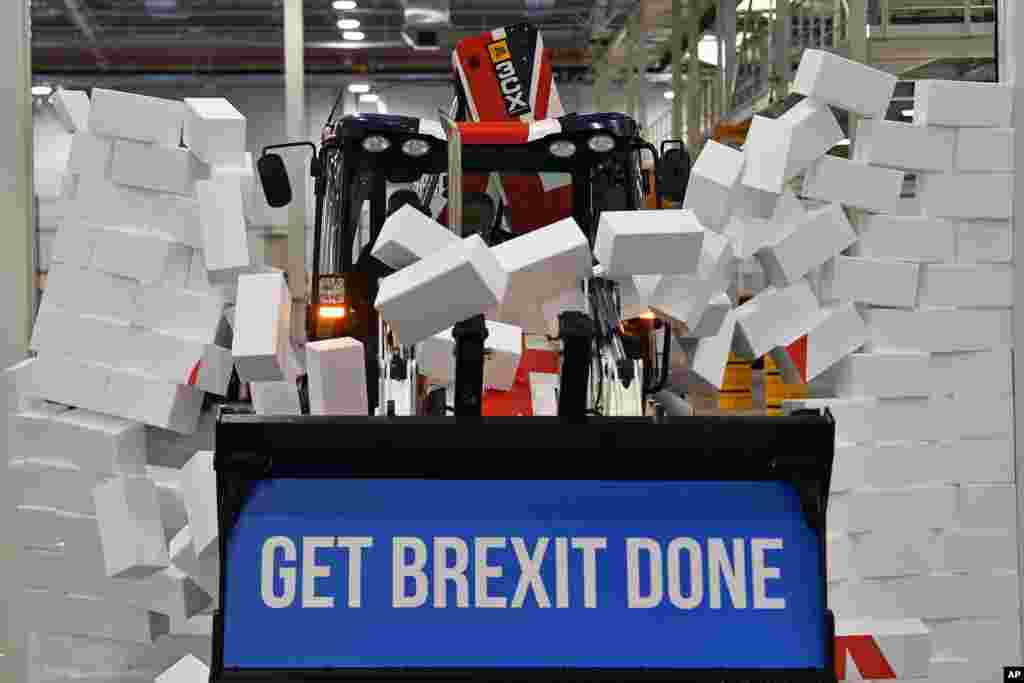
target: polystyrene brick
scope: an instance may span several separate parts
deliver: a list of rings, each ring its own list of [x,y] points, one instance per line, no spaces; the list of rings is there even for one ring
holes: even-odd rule
[[[866,117],[883,118],[899,78],[893,75],[821,50],[809,50],[804,51],[793,85],[792,91]]]
[[[914,171],[949,172],[953,169],[954,150],[958,134],[954,129],[922,126],[896,121],[864,119],[858,123],[853,157],[856,161],[876,166]]]
[[[710,230],[721,231],[724,227],[730,211],[730,200],[742,173],[744,162],[743,152],[713,141],[708,141],[691,169],[683,205],[683,209],[692,210],[700,222]]]
[[[435,252],[459,242],[459,237],[436,221],[421,212],[411,205],[405,205],[387,218],[371,253],[373,257],[394,269],[401,269]]]
[[[111,165],[114,142],[108,138],[102,138],[85,131],[81,131],[73,134],[67,168],[67,172],[71,174],[96,176],[102,178],[108,177],[111,172]]]
[[[167,632],[170,620],[164,615],[89,597],[65,595],[60,593],[33,589],[15,597],[25,628],[34,631],[57,630],[61,633],[96,637],[119,641],[148,644]]]
[[[1013,231],[1011,221],[960,221],[955,224],[956,240],[956,260],[961,263],[982,263],[986,262],[1007,263],[1013,261]]]
[[[107,573],[109,577],[141,579],[167,568],[170,561],[161,523],[159,503],[156,486],[149,479],[133,478],[118,478],[98,485],[93,492]]]
[[[52,98],[55,113],[67,132],[72,134],[88,130],[91,105],[88,95],[85,91],[58,88]]]
[[[755,357],[760,357],[776,346],[789,344],[807,331],[809,325],[814,324],[820,316],[820,307],[807,281],[799,281],[795,284],[781,289],[769,287],[736,309],[737,326],[746,344]]]
[[[839,300],[888,307],[913,308],[917,302],[920,265],[897,261],[885,261],[863,258],[850,257],[839,255],[835,259],[831,272],[831,296]]]
[[[1011,173],[1015,171],[1014,156],[1014,128],[962,128],[956,131],[956,140],[954,169],[958,173]]]
[[[191,195],[195,189],[195,161],[186,149],[178,148],[168,148],[127,140],[119,140],[114,142],[111,166],[111,178],[115,183],[162,192],[184,195]]]
[[[236,368],[242,380],[251,382],[282,381],[287,363],[285,356],[289,348],[291,297],[287,284],[282,273],[244,274],[239,279],[232,352]]]
[[[199,201],[199,213],[205,263],[209,272],[223,271],[236,272],[251,265],[242,192],[241,180],[238,176],[216,174],[209,180],[203,180],[196,183],[196,194]]]
[[[803,194],[809,198],[838,203],[870,211],[888,212],[894,209],[900,198],[904,177],[901,171],[871,166],[833,156],[826,155],[814,163],[806,172],[803,183]]]
[[[185,144],[195,156],[204,162],[213,165],[240,163],[244,158],[246,146],[246,118],[225,98],[185,98],[186,115],[184,119],[183,140]]]
[[[930,369],[937,392],[945,394],[952,393],[963,396],[978,395],[989,395],[998,396],[1010,393],[1012,389],[1012,376],[1011,355],[1009,347],[1001,347],[986,351],[974,351],[947,353],[935,353],[930,356]]]
[[[811,213],[778,241],[758,252],[758,257],[773,283],[780,279],[779,284],[792,284],[855,242],[857,238],[842,207],[836,203]]]
[[[812,380],[850,353],[862,346],[867,339],[868,332],[862,318],[853,305],[848,304],[832,308],[823,308],[813,321],[805,325],[807,341],[806,380]]]
[[[504,299],[509,279],[497,258],[478,235],[473,235],[381,280],[375,306],[404,345],[414,344],[456,323],[492,309]]]
[[[952,306],[968,307],[973,306],[1008,307],[1013,305],[1013,267],[1008,264],[956,265],[930,264],[923,267],[919,300],[921,306],[947,307]]]
[[[156,683],[194,683],[207,680],[210,675],[210,670],[208,666],[192,655],[186,655],[170,668],[158,675],[155,679]]]
[[[306,343],[309,384],[310,413],[316,415],[336,415],[365,416],[369,414],[364,344],[353,338],[336,339]]]
[[[254,410],[257,415],[269,415],[273,416],[288,415],[301,415],[301,406],[297,386],[294,381],[285,379],[280,381],[254,382],[250,383],[250,388]]]
[[[1013,90],[1008,84],[982,83],[962,81],[926,80],[916,80],[914,91],[914,124],[933,126],[1003,128],[1012,126]]]
[[[691,211],[644,210],[640,211],[606,211],[601,213],[594,254],[603,266],[608,277],[650,274],[691,274],[697,271],[705,230]]]
[[[1013,174],[980,174],[964,173],[934,174],[928,173],[917,175],[917,193],[920,198],[923,213],[929,216],[945,218],[1006,220],[1011,217],[1013,201]]]
[[[857,397],[902,398],[928,396],[936,391],[929,353],[855,353],[848,356],[840,363],[836,391],[838,396]]]
[[[865,319],[871,332],[870,351],[899,350],[934,352],[980,351],[1009,345],[1012,341],[1012,317],[1009,311],[993,310],[926,310],[910,311],[879,309],[864,310]]]
[[[860,237],[853,250],[856,255],[865,258],[886,259],[924,263],[937,262],[952,262],[956,256],[955,223],[941,219],[917,216],[868,215],[858,226]]]
[[[218,535],[216,479],[213,463],[213,453],[209,451],[199,451],[182,467],[180,477],[182,495],[188,518],[188,524],[194,550],[200,559],[208,556],[211,552],[215,552]]]
[[[815,161],[845,138],[844,134],[829,106],[813,99],[807,98],[797,103],[778,119],[790,127],[790,141],[787,158],[786,177],[790,179],[803,172]]]

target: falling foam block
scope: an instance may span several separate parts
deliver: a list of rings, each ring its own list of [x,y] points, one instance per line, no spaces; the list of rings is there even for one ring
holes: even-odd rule
[[[619,278],[631,275],[662,274],[670,275],[695,273],[699,262],[705,230],[692,211],[641,210],[637,211],[602,211],[593,254],[603,266],[607,277]]]
[[[719,390],[723,388],[725,373],[729,356],[732,349],[736,325],[736,309],[731,309],[726,314],[718,333],[712,336],[699,339],[696,343],[695,349],[691,357],[691,368],[696,375],[709,384]]]
[[[857,237],[850,224],[845,212],[839,204],[833,204],[822,209],[812,212],[790,232],[774,244],[765,248],[757,254],[766,272],[774,282],[778,280],[782,284],[793,284],[813,269],[820,266],[856,241]]]
[[[865,119],[858,123],[854,153],[854,160],[876,166],[913,171],[952,172],[954,149],[958,135],[954,129],[919,126],[914,124],[894,121]]]
[[[805,96],[866,117],[883,119],[895,89],[898,78],[883,71],[878,70],[825,51],[808,49],[804,51],[793,85],[793,91]]]
[[[799,338],[821,315],[817,299],[806,281],[802,280],[786,288],[769,287],[736,309],[737,326],[746,348],[757,358],[763,355],[776,346],[785,346]]]
[[[181,468],[180,483],[182,496],[187,514],[188,525],[194,551],[200,560],[217,551],[218,530],[216,477],[213,465],[213,451],[199,451]]]
[[[255,382],[250,383],[254,411],[258,415],[278,416],[283,415],[301,415],[301,407],[297,384],[293,381],[286,379],[281,381]]]
[[[835,259],[832,272],[831,293],[833,298],[841,301],[863,303],[882,307],[905,308],[912,308],[917,304],[918,296],[919,272],[921,268],[918,264],[896,261],[887,261],[841,256]]]
[[[208,680],[210,676],[210,670],[208,666],[194,656],[190,654],[184,657],[171,667],[160,674],[155,679],[156,683],[197,683]]]
[[[368,406],[365,356],[364,345],[351,337],[306,343],[310,409],[312,415],[333,415],[366,416],[369,410]]]
[[[478,235],[473,235],[433,254],[381,280],[375,307],[389,324],[403,345],[414,344],[461,321],[490,310],[504,300],[510,276],[505,272],[497,258]]]
[[[1014,174],[967,174],[920,174],[917,178],[917,190],[923,213],[928,216],[943,218],[1006,220],[1012,217]]]
[[[118,140],[114,142],[110,179],[117,184],[156,191],[181,195],[190,195],[195,191],[196,167],[194,159],[186,149],[162,147],[128,140]]]
[[[235,175],[215,174],[208,180],[199,181],[196,185],[204,259],[207,270],[214,273],[224,271],[235,273],[252,265],[247,238],[245,212],[242,191],[241,178]]]
[[[1013,88],[1008,84],[981,83],[937,80],[921,80],[915,82],[914,95],[914,123],[927,126],[998,128],[1008,128],[1012,126],[1013,98]]]
[[[167,568],[170,561],[161,523],[160,508],[156,485],[148,479],[136,478],[118,478],[98,485],[93,491],[95,505],[107,575],[113,578],[128,578],[141,579]]]
[[[807,368],[805,381],[811,381],[844,357],[864,345],[869,335],[866,325],[854,306],[849,304],[835,308],[823,309],[816,320],[806,328],[807,344]]]
[[[235,321],[232,352],[236,369],[242,381],[255,382],[282,381],[285,377],[289,344],[291,304],[291,295],[283,273],[272,272],[268,273],[242,275],[238,279],[238,295],[235,311]]]
[[[938,386],[933,375],[929,354],[905,352],[901,353],[854,353],[846,357],[839,363],[836,384],[836,396],[843,397],[907,398],[927,396],[936,392]]]
[[[98,88],[92,88],[89,131],[95,135],[132,140],[147,143],[154,143],[163,147],[176,148],[180,145],[185,109],[182,102]]]
[[[58,87],[52,99],[55,112],[62,125],[68,133],[73,133],[88,131],[91,105],[86,91],[72,90],[66,90]]]
[[[683,209],[691,210],[702,224],[711,230],[720,232],[725,226],[730,210],[730,199],[741,176],[744,163],[744,153],[714,141],[708,141],[698,157],[691,170],[683,205]]]
[[[371,253],[373,257],[392,268],[398,270],[460,241],[459,237],[436,221],[421,212],[408,203],[387,218]]]
[[[886,259],[922,263],[935,262],[949,262],[954,259],[956,247],[954,222],[920,216],[895,216],[878,214],[865,216],[859,226],[860,238],[854,247],[854,254],[863,258]]]
[[[196,157],[206,163],[214,166],[221,165],[239,164],[244,161],[246,146],[246,118],[225,98],[185,98],[184,103],[186,110],[183,129],[183,140],[185,144]]]
[[[903,185],[904,173],[900,171],[875,167],[826,155],[813,164],[807,171],[803,183],[803,193],[807,198],[838,203],[857,208],[885,213],[894,210],[899,201]]]
[[[1011,128],[963,128],[956,131],[955,157],[953,166],[956,173],[1011,173],[1015,171],[1014,154],[1015,131]]]
[[[845,643],[856,638],[870,637],[876,645],[898,679],[902,680],[927,678],[933,651],[932,637],[929,630],[920,619],[889,620],[869,619],[848,620],[838,619],[836,623],[836,644],[839,655],[845,657],[848,650],[852,650],[856,647]],[[872,672],[858,670],[857,674],[867,675]],[[858,658],[852,657],[855,667]],[[852,678],[848,670],[847,679]]]

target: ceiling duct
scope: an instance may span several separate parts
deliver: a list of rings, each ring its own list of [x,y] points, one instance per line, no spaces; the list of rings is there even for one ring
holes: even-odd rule
[[[440,50],[448,41],[448,34],[452,26],[450,0],[402,0],[403,18],[402,37],[408,46],[418,50]]]

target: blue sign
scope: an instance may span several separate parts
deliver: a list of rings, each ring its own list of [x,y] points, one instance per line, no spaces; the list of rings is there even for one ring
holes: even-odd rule
[[[819,540],[804,518],[796,490],[783,482],[667,482],[270,479],[257,482],[226,545],[223,666],[249,668],[425,667],[430,668],[544,667],[625,668],[825,668],[825,601]]]

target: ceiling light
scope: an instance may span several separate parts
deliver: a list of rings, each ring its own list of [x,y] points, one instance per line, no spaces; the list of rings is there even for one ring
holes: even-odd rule
[[[46,97],[52,94],[53,88],[49,85],[36,85],[31,87],[31,94],[34,96]]]
[[[370,85],[363,83],[353,83],[348,86],[348,92],[360,94],[361,93],[366,93],[370,91]]]
[[[355,31],[345,31],[342,36],[344,40],[349,41],[361,41],[365,39],[365,35],[363,32]]]
[[[914,109],[906,109],[901,111],[901,115],[905,117],[912,118],[914,117],[915,111]]]
[[[670,91],[665,91],[663,94],[665,98],[666,99],[670,100],[674,99],[675,95],[674,91],[668,90]]]
[[[343,11],[348,10],[352,10],[357,7],[357,3],[353,0],[336,0],[332,5],[335,10]]]
[[[359,28],[360,24],[359,20],[355,19],[341,19],[337,22],[337,26],[339,29],[348,30],[355,29]]]
[[[374,93],[366,93],[360,95],[359,100],[361,102],[374,103],[379,101],[379,95]]]

